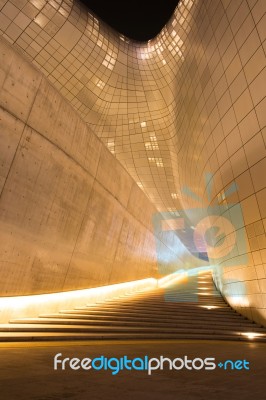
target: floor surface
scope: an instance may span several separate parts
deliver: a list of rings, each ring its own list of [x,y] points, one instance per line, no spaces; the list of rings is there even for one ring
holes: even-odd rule
[[[242,400],[251,399],[262,400],[266,398],[266,344],[239,342],[170,341],[138,342],[98,342],[91,342],[31,343],[12,343],[0,345],[0,398],[7,400],[61,400],[65,399],[90,400],[106,399],[169,400],[231,400]],[[217,364],[226,360],[245,360],[249,362],[250,369],[232,370],[228,363],[228,370],[217,367],[213,370],[168,370],[168,363],[163,370],[154,370],[149,376],[147,371],[123,370],[113,376],[111,370],[73,370],[68,367],[64,370],[53,370],[54,356],[58,353],[62,353],[63,357],[92,358],[101,356],[118,358],[126,355],[130,359],[147,356],[156,357],[182,358],[186,355],[191,359],[197,358],[214,357]]]

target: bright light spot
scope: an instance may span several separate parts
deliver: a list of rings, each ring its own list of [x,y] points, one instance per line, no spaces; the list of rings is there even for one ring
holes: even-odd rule
[[[31,4],[32,4],[39,10],[45,6],[45,0],[30,0]]]
[[[203,295],[207,295],[208,296],[213,294],[211,293],[203,293],[201,292],[196,294]]]
[[[256,339],[254,338],[262,336],[261,334],[254,332],[245,332],[242,334],[250,339]]]
[[[96,85],[98,87],[101,89],[103,89],[105,85],[105,81],[104,83],[103,81],[99,79]]]
[[[184,0],[184,3],[182,4],[186,5],[187,9],[190,10],[193,4],[193,0]]]
[[[247,297],[243,295],[229,295],[228,300],[230,304],[234,307],[240,306],[243,307],[248,307],[250,305],[249,301]]]
[[[97,45],[100,47],[102,47],[103,42],[102,41],[98,39],[97,41]]]
[[[177,199],[181,196],[177,193],[171,193],[171,196],[173,199]]]
[[[34,17],[34,22],[40,26],[42,28],[44,28],[47,24],[49,21],[47,17],[43,14],[40,13],[35,19]]]
[[[68,13],[64,8],[60,7],[58,11],[59,11],[60,14],[66,17],[68,16]]]
[[[142,128],[146,127],[146,122],[144,121],[140,123],[140,124]]]
[[[110,50],[109,49],[105,57],[105,58],[102,63],[104,66],[111,70],[114,68],[116,61],[117,56],[115,52]]]
[[[162,158],[160,158],[148,157],[149,162],[154,163],[155,163],[157,167],[162,167],[164,166]]]
[[[150,135],[150,142],[145,142],[145,146],[146,150],[158,150],[159,148],[157,140],[156,135],[152,134],[154,135]]]
[[[115,143],[114,138],[108,138],[107,141],[107,146],[109,150],[112,154],[115,154]]]

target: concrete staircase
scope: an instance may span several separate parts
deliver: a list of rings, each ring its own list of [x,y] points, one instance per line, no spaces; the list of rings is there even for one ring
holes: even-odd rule
[[[189,277],[186,281],[148,291],[144,291],[114,299],[93,305],[87,305],[69,310],[62,310],[58,313],[54,314],[41,315],[37,318],[27,318],[11,320],[9,324],[0,325],[0,341],[33,341],[68,340],[111,340],[168,339],[245,340],[266,341],[266,329],[252,322],[236,312],[227,304],[214,286],[210,272],[196,276]]]

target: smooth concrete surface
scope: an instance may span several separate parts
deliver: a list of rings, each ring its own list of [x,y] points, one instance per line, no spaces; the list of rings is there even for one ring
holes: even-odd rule
[[[265,367],[266,345],[262,344],[222,342],[186,341],[152,341],[134,342],[89,342],[79,345],[73,342],[52,344],[26,344],[0,345],[0,374],[1,396],[8,400],[60,400],[64,399],[83,400],[91,399],[98,400],[128,399],[133,400],[179,400],[249,400],[253,398],[257,400],[265,399]],[[217,364],[226,360],[246,360],[250,362],[250,370],[225,370],[218,368],[212,371],[199,370],[195,371],[184,370],[178,371],[165,369],[155,371],[149,376],[146,371],[122,371],[112,377],[111,371],[53,370],[53,358],[58,353],[62,353],[64,357],[92,358],[100,356],[120,358],[126,355],[130,358],[147,356],[152,357],[158,357],[162,355],[173,359],[177,357],[183,358],[186,354],[190,359],[197,358],[214,357]]]
[[[162,237],[154,238],[152,219],[156,209],[147,197],[121,165],[67,102],[51,85],[44,76],[12,47],[1,38],[1,124],[1,180],[2,184],[0,198],[0,263],[1,283],[0,294],[4,296],[36,294],[80,289],[158,276],[157,257],[160,252],[162,261],[171,272],[171,259],[178,260],[180,256],[173,242],[174,233],[165,241]],[[187,250],[180,258],[190,256]]]

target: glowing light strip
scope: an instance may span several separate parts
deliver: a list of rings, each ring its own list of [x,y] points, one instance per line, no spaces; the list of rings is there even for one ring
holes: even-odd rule
[[[103,301],[127,294],[132,294],[137,291],[142,291],[157,288],[157,280],[153,278],[148,278],[146,279],[128,282],[105,286],[94,288],[63,292],[46,294],[5,297],[0,297],[0,323],[8,323],[10,319],[16,318],[37,317],[44,313],[53,313],[58,312],[63,308],[74,308],[78,306],[83,306],[87,304],[94,304],[99,301]]]
[[[166,276],[158,280],[158,287],[164,288],[174,284],[186,278],[187,276],[187,274],[185,273],[175,273]]]
[[[141,291],[146,291],[154,289],[158,287],[164,288],[177,283],[185,279],[189,276],[198,274],[203,268],[196,268],[188,271],[181,270],[166,276],[160,279],[150,278],[111,285],[94,288],[85,289],[55,293],[6,297],[0,297],[0,322],[7,322],[13,318],[36,317],[44,313],[51,313],[58,312],[62,309],[73,308],[79,306],[96,304],[97,302],[101,302],[135,293]],[[205,267],[202,271],[206,272]]]
[[[122,294],[137,290],[143,290],[149,288],[153,288],[157,286],[157,280],[153,278],[146,279],[133,281],[111,285],[87,289],[83,289],[79,290],[36,295],[15,296],[11,297],[0,297],[0,307],[9,306],[23,306],[31,304],[35,302],[46,302],[55,301],[63,299],[67,301],[68,299],[73,300],[87,297],[88,302],[90,299],[101,298],[105,298],[111,296],[113,297]]]

